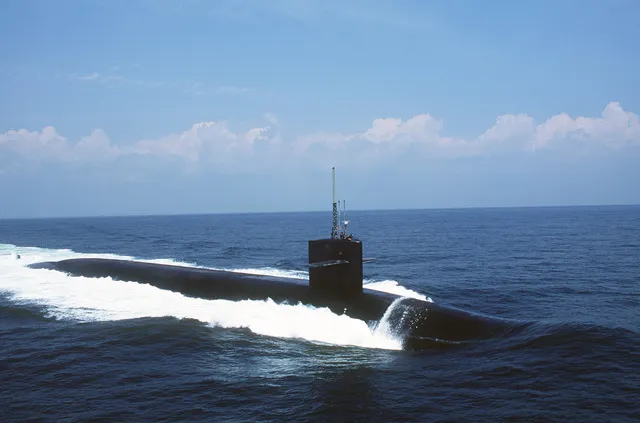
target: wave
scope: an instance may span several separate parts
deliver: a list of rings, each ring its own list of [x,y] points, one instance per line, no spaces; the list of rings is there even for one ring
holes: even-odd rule
[[[180,319],[194,319],[214,327],[233,328],[247,328],[256,334],[287,338],[298,338],[320,343],[397,350],[402,349],[402,339],[392,333],[384,322],[385,318],[370,327],[365,321],[333,313],[327,308],[319,308],[302,304],[277,304],[271,300],[261,301],[250,301],[208,300],[188,297],[145,284],[102,278],[73,277],[60,272],[43,269],[31,269],[25,266],[33,263],[83,257],[109,258],[198,267],[195,263],[180,262],[170,258],[143,259],[113,254],[78,253],[68,249],[50,249],[0,244],[0,289],[10,301],[18,304],[41,307],[43,314],[49,318],[87,322],[171,316]],[[394,293],[430,301],[424,296],[401,286],[396,281],[366,282],[367,288]],[[219,269],[256,274],[281,276],[305,279],[309,276],[303,271],[271,268],[256,269]]]
[[[365,280],[364,284],[364,288],[398,295],[402,297],[407,297],[429,302],[434,302],[431,298],[412,290],[402,286],[396,281],[392,280],[386,280],[375,282],[367,281]]]

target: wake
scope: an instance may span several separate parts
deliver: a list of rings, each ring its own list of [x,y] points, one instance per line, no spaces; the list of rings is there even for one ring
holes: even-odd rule
[[[369,326],[367,322],[331,312],[328,308],[321,308],[300,304],[278,304],[270,300],[262,301],[246,300],[242,301],[212,300],[194,298],[141,283],[114,280],[110,278],[92,278],[69,276],[61,272],[44,269],[29,269],[26,265],[44,261],[54,261],[72,258],[104,258],[133,260],[133,257],[110,254],[85,254],[66,249],[48,249],[0,244],[0,291],[11,301],[17,304],[41,306],[43,315],[51,318],[84,322],[121,320],[148,317],[174,317],[180,319],[194,319],[213,327],[234,328],[246,328],[257,334],[285,338],[296,338],[327,344],[396,350],[402,349],[402,339],[394,335],[387,321],[389,312],[379,321]],[[367,282],[364,287],[427,301],[431,299],[401,286],[395,281]],[[266,268],[262,269],[218,269],[265,275],[292,277],[302,279],[309,278],[304,272]],[[144,262],[200,267],[192,263],[179,262],[171,259],[156,259],[152,260],[136,259]]]

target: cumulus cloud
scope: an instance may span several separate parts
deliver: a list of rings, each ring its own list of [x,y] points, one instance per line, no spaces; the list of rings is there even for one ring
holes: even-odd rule
[[[118,146],[112,145],[106,133],[101,129],[97,129],[92,131],[90,135],[82,138],[74,147],[70,148],[71,152],[71,156],[74,160],[97,161],[114,159],[120,155],[121,151]]]
[[[82,138],[75,144],[68,141],[66,137],[60,135],[54,127],[48,126],[39,131],[10,130],[0,135],[0,155],[3,151],[25,158],[41,162],[101,161],[113,159],[121,153],[119,147],[112,145],[106,133],[100,129],[96,129],[89,135]]]
[[[574,119],[564,113],[552,117],[536,127],[535,134],[529,145],[534,150],[547,147],[555,143],[568,141],[598,143],[613,148],[619,148],[628,143],[640,143],[640,120],[638,115],[624,110],[619,102],[611,102],[605,108],[599,118],[578,117]]]
[[[240,131],[232,130],[226,121],[197,122],[183,132],[170,134],[160,138],[141,140],[129,145],[115,145],[103,130],[98,129],[75,143],[70,142],[49,125],[40,131],[11,130],[0,135],[0,154],[7,152],[38,161],[103,161],[125,156],[131,157],[172,158],[187,162],[231,167],[244,164],[251,167],[278,166],[287,161],[301,160],[307,163],[326,163],[327,159],[365,164],[387,159],[397,154],[410,154],[415,157],[453,157],[483,154],[498,151],[518,151],[532,155],[541,150],[559,147],[582,148],[587,145],[615,149],[631,144],[640,145],[640,120],[638,115],[624,110],[618,102],[612,102],[605,107],[600,117],[572,117],[564,112],[537,124],[532,117],[524,114],[498,116],[493,125],[477,137],[466,139],[443,135],[444,121],[427,114],[420,114],[405,120],[393,117],[374,119],[369,128],[353,133],[318,133],[304,135],[283,141],[278,119],[271,112],[264,115],[266,125]]]
[[[129,153],[134,154],[164,156],[176,156],[192,161],[198,161],[204,156],[209,156],[215,159],[237,152],[250,154],[253,141],[260,138],[262,128],[255,128],[243,133],[236,133],[229,130],[226,122],[201,122],[193,125],[187,131],[177,134],[171,134],[160,139],[139,141],[128,149]]]
[[[68,141],[62,136],[58,134],[55,128],[51,126],[47,126],[40,131],[29,131],[25,129],[15,130],[10,130],[3,134],[0,134],[0,149],[37,160],[66,160],[69,147]]]
[[[391,118],[375,119],[371,127],[362,134],[362,138],[376,143],[391,142],[430,142],[437,141],[443,125],[442,121],[434,118],[428,114],[420,114],[405,121],[395,118]]]
[[[495,124],[481,135],[478,140],[485,145],[498,144],[504,144],[509,142],[520,143],[524,140],[529,140],[535,131],[535,126],[533,118],[527,115],[521,114],[516,115],[508,114],[497,117]]]
[[[610,102],[604,109],[600,117],[579,117],[573,118],[566,113],[555,115],[536,125],[533,118],[525,114],[499,116],[494,125],[480,136],[479,140],[483,145],[483,151],[501,145],[528,151],[534,151],[558,147],[580,148],[589,145],[617,149],[627,144],[640,144],[640,121],[638,115],[624,110],[619,102]]]

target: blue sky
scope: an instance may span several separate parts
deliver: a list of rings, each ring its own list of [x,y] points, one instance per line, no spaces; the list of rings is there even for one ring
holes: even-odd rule
[[[23,217],[331,209],[330,168],[337,167],[338,194],[353,209],[511,206],[640,203],[640,25],[640,3],[630,0],[576,0],[523,2],[335,0],[209,1],[131,0],[97,1],[13,0],[0,3],[0,99],[0,217]]]

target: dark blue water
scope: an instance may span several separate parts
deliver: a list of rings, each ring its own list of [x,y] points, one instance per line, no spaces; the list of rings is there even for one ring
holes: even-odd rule
[[[320,340],[306,335],[287,337],[287,330],[304,316],[276,307],[277,319],[265,314],[250,325],[221,323],[226,305],[215,303],[179,303],[177,299],[104,280],[80,280],[46,274],[22,267],[19,262],[82,253],[112,254],[142,258],[161,258],[221,268],[279,269],[282,273],[305,272],[307,240],[329,235],[331,213],[103,218],[0,221],[0,346],[0,420],[4,422],[41,421],[150,421],[415,421],[640,422],[640,207],[555,208],[350,212],[351,229],[364,243],[364,255],[378,260],[365,265],[365,277],[370,282],[390,280],[442,303],[481,313],[531,322],[529,329],[512,337],[483,340],[447,348],[407,351],[323,342],[337,334],[354,337],[358,332],[339,325],[328,327]],[[329,317],[315,313],[309,322],[331,322]],[[228,313],[259,311],[258,303]],[[10,253],[19,251],[23,259],[12,259]],[[282,335],[268,333],[285,328]],[[110,314],[94,311],[104,307]],[[265,330],[256,323],[265,320]]]

